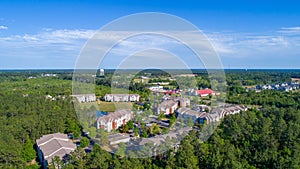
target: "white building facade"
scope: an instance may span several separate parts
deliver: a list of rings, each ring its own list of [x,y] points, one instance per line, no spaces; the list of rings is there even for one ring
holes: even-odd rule
[[[76,95],[70,95],[74,97],[78,100],[78,102],[82,103],[91,102],[95,102],[96,101],[96,97],[95,94],[80,94]]]
[[[157,114],[162,114],[160,113],[167,114],[172,114],[178,107],[178,102],[173,100],[168,100],[164,101],[158,105],[157,110]]]
[[[102,116],[97,119],[97,129],[99,129],[101,128],[109,132],[122,126],[123,125],[124,125],[130,120],[133,118],[133,112],[129,109],[124,109],[120,110],[116,110],[115,112],[108,113],[108,115]]]
[[[140,95],[136,94],[106,94],[104,98],[105,98],[105,101],[112,102],[135,102],[140,100]]]

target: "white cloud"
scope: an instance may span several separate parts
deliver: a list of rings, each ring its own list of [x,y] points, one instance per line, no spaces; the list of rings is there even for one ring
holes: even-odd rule
[[[7,30],[9,28],[7,26],[1,25],[0,26],[0,30]]]
[[[280,29],[285,30],[291,30],[296,31],[294,30],[300,31],[300,27],[284,27]]]
[[[54,42],[69,42],[72,40],[85,40],[89,38],[93,35],[95,31],[93,30],[71,30],[63,29],[65,30],[60,30],[42,29],[44,30],[36,34],[26,34],[22,36],[23,35],[14,35],[7,37],[3,37],[0,39],[4,40],[4,39],[13,41],[17,41],[24,40],[29,42],[32,41],[37,41],[45,43],[56,41]]]
[[[236,51],[233,53],[237,53],[239,50],[237,49],[246,49],[246,48],[254,50],[273,47],[276,48],[284,48],[290,46],[292,41],[297,39],[278,34],[271,34],[261,35],[253,33],[251,34],[240,33],[238,34],[223,34],[223,38],[212,39],[212,42],[220,43],[224,46],[228,48],[232,51]]]
[[[263,62],[270,59],[275,60],[284,57],[295,57],[296,55],[300,56],[300,27],[286,27],[274,32],[258,33],[219,32],[204,32],[223,61],[226,66],[230,63],[233,67],[233,61],[238,67],[238,64],[243,62],[250,64],[255,60],[255,65],[259,61]],[[86,42],[90,38],[95,34],[96,30],[83,30],[79,29],[71,30],[67,29],[55,30],[50,28],[46,28],[35,34],[13,35],[12,36],[0,37],[0,48],[1,52],[0,57],[4,58],[1,62],[6,61],[4,57],[13,56],[26,58],[30,58],[45,60],[57,59],[62,60],[61,58],[72,58],[70,65],[74,63],[81,49]],[[126,56],[133,51],[142,50],[146,48],[158,48],[174,50],[174,48],[178,51],[181,44],[171,39],[165,38],[158,36],[149,36],[146,35],[128,40],[124,40],[111,51],[114,55],[121,55]],[[128,33],[125,32],[115,33],[107,32],[100,37],[99,37],[103,43],[110,43]],[[185,36],[194,44],[205,45],[205,39],[196,39],[193,32],[184,32]],[[184,52],[178,53],[183,57],[189,55]],[[94,48],[101,48],[104,46],[99,45]]]
[[[15,35],[5,36],[0,37],[0,68],[64,68],[69,68],[74,67],[75,62],[77,57],[88,38],[94,34],[95,30],[58,30],[42,29],[40,33],[34,34]]]
[[[300,27],[285,27],[281,28],[278,32],[280,33],[287,34],[300,34]]]
[[[46,48],[57,47],[57,50],[64,49],[64,48],[68,50],[77,50],[81,48],[83,43],[94,34],[95,30],[68,30],[66,29],[62,30],[58,30],[42,29],[44,30],[36,34],[35,34],[13,35],[4,37],[0,37],[0,42],[1,46],[5,46],[8,48],[6,49],[23,48],[30,47],[33,49],[41,48],[42,47]]]

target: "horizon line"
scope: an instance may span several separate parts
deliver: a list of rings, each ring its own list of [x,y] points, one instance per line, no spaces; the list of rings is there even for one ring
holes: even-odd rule
[[[108,70],[142,70],[140,69],[133,69],[135,68],[127,69],[123,69],[117,68],[119,69],[113,68],[106,68],[88,69],[83,69],[65,68],[0,68],[0,71],[11,71],[15,70],[20,71],[40,70],[97,70],[101,69]],[[217,68],[215,69],[210,69],[211,70],[300,70],[300,68],[227,68],[221,69]],[[180,69],[167,68],[169,69],[150,68],[148,69],[141,69],[144,70],[209,70],[209,69],[203,68],[198,68],[184,69],[178,68]]]

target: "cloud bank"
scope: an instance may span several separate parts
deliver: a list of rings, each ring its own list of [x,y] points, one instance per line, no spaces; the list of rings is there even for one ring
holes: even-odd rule
[[[208,38],[218,53],[223,63],[224,67],[239,68],[296,68],[300,67],[300,27],[284,27],[277,30],[263,33],[258,33],[252,32],[248,33],[232,32],[215,32],[203,31]],[[35,34],[12,35],[8,36],[0,35],[0,69],[15,68],[73,68],[75,64],[76,59],[87,40],[93,36],[96,30],[87,30],[77,29],[73,30],[63,29],[57,30],[46,28]],[[154,46],[164,48],[171,48],[179,45],[171,41],[148,37],[147,41],[142,37],[129,41],[125,41],[119,45],[112,51],[116,55],[126,55],[126,51],[144,45],[152,44]],[[194,43],[199,43],[199,40],[193,38],[193,32],[186,32],[186,36],[190,37],[190,41]],[[9,29],[5,26],[0,26],[0,30]],[[107,36],[107,40],[109,41],[110,36]]]

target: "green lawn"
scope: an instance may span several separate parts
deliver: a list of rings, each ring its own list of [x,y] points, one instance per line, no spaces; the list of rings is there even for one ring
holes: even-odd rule
[[[132,108],[132,104],[134,103],[128,102],[123,102],[119,103],[113,102],[99,102],[99,108],[101,111],[108,112],[112,112],[116,110],[117,109],[123,109],[127,108],[131,109]]]

